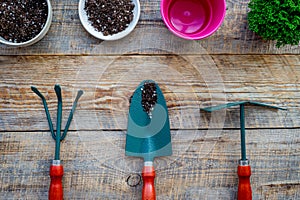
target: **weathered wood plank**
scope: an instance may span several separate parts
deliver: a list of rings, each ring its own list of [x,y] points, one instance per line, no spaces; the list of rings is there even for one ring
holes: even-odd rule
[[[253,128],[258,127],[268,128],[273,127],[299,127],[300,122],[299,111],[300,96],[299,92],[300,60],[299,56],[245,55],[238,55],[192,56],[186,57],[174,55],[146,56],[126,55],[122,56],[21,56],[17,57],[9,56],[0,57],[1,80],[0,109],[0,130],[12,131],[23,130],[49,130],[41,101],[30,89],[31,84],[37,86],[46,97],[49,105],[53,120],[55,121],[57,100],[53,88],[55,83],[62,84],[64,107],[63,117],[65,122],[78,88],[85,92],[80,102],[71,130],[126,129],[129,98],[140,81],[146,79],[154,79],[160,84],[165,94],[170,113],[171,127],[175,129],[183,129],[208,128],[214,116],[221,116],[218,127],[235,128],[239,127],[238,110],[230,109],[227,113],[226,122],[224,116],[219,113],[211,115],[204,112],[200,112],[199,109],[214,104],[243,100],[255,100],[287,108],[289,111],[276,111],[252,107],[246,110],[247,119],[247,127]]]
[[[162,49],[174,52],[192,52],[198,54],[207,54],[205,53],[215,54],[299,54],[300,50],[299,46],[287,46],[279,49],[275,47],[275,42],[271,41],[264,41],[248,29],[247,19],[248,5],[249,0],[240,1],[232,0],[227,0],[227,12],[226,17],[222,26],[215,34],[208,38],[200,41],[190,41],[182,40],[176,37],[168,31],[161,18],[160,11],[160,1],[156,0],[140,0],[142,9],[140,21],[133,33],[123,39],[116,42],[104,42],[93,37],[85,31],[80,22],[77,9],[78,5],[78,1],[72,0],[57,0],[52,1],[53,11],[53,22],[49,31],[45,38],[38,43],[30,47],[22,48],[11,48],[0,44],[0,51],[2,55],[35,55],[40,54],[55,55],[59,54],[76,55],[81,54],[92,55],[115,54],[120,54],[128,52],[143,53],[151,53],[156,54],[160,53]],[[198,50],[200,46],[203,50]]]
[[[237,161],[240,157],[239,131],[235,130],[226,130],[218,132],[195,131],[172,131],[172,138],[174,153],[172,157],[158,158],[154,161],[157,168],[156,186],[158,199],[236,199],[237,185],[237,177],[236,173]],[[143,160],[124,156],[125,135],[124,131],[80,131],[78,132],[70,132],[62,144],[61,157],[65,170],[63,181],[65,194],[65,199],[140,199],[142,184],[138,182]],[[299,142],[300,138],[299,129],[265,129],[247,130],[247,150],[253,172],[251,177],[253,194],[253,199],[299,199],[300,195],[299,151]],[[47,195],[49,184],[48,170],[54,151],[54,143],[49,133],[45,132],[0,132],[1,179],[0,192],[2,198],[7,199],[23,198],[28,199],[47,199]],[[128,180],[134,185],[132,187],[127,184]]]
[[[77,90],[82,89],[85,93],[80,101],[67,137],[62,143],[61,152],[65,173],[63,181],[65,194],[65,199],[140,199],[142,186],[139,178],[143,160],[124,156],[125,137],[127,124],[128,99],[138,83],[144,79],[154,79],[159,83],[166,97],[170,115],[173,150],[173,156],[155,159],[157,171],[156,185],[158,200],[175,199],[236,199],[238,179],[236,174],[237,162],[240,157],[239,128],[239,112],[235,108],[211,114],[198,110],[203,107],[226,102],[245,100],[254,100],[288,108],[285,112],[248,106],[246,110],[247,151],[253,173],[251,177],[253,193],[253,199],[300,199],[299,145],[300,137],[300,97],[299,88],[300,66],[300,46],[288,46],[277,50],[274,42],[264,41],[249,30],[246,19],[248,10],[247,5],[249,1],[227,0],[227,14],[223,25],[212,37],[199,41],[188,41],[177,38],[168,31],[161,19],[158,0],[141,0],[142,11],[140,20],[135,30],[126,38],[113,42],[104,42],[91,37],[80,24],[77,9],[78,0],[53,0],[53,22],[49,32],[44,39],[37,44],[27,48],[12,48],[0,45],[0,77],[0,199],[47,199],[49,183],[49,164],[54,155],[54,142],[51,138],[42,105],[40,99],[29,90],[31,85],[37,86],[47,99],[54,124],[56,120],[56,98],[53,88],[55,83],[61,84],[63,93],[63,125],[66,120]]]

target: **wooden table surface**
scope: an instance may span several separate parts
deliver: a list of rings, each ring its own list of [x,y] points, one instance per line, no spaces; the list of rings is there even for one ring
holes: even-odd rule
[[[57,99],[53,88],[55,84],[61,84],[63,97],[63,120],[62,127],[64,127],[77,90],[82,89],[85,93],[80,100],[66,139],[61,144],[61,158],[65,171],[63,179],[64,191],[64,199],[140,199],[142,186],[140,174],[143,163],[142,159],[126,157],[124,154],[129,98],[139,82],[145,79],[153,79],[160,85],[165,95],[169,111],[173,148],[173,156],[155,159],[157,199],[161,200],[172,199],[236,199],[238,182],[237,173],[237,163],[240,158],[239,117],[238,107],[210,114],[199,110],[200,108],[221,103],[249,100],[286,108],[288,110],[278,110],[252,106],[246,106],[246,131],[247,153],[252,169],[251,181],[254,199],[300,199],[300,94],[299,90],[300,66],[300,46],[287,46],[277,49],[274,41],[265,41],[249,30],[247,20],[248,5],[249,0],[227,0],[227,12],[224,22],[218,31],[210,37],[200,41],[189,41],[178,38],[168,31],[161,18],[158,0],[141,0],[141,15],[138,25],[130,35],[120,40],[111,42],[98,40],[87,33],[81,25],[78,15],[78,0],[52,0],[53,18],[51,27],[47,35],[39,42],[29,47],[15,49],[0,44],[0,199],[47,199],[49,184],[49,167],[54,155],[54,142],[51,137],[41,100],[31,91],[30,86],[35,85],[46,97],[54,126],[56,121]]]

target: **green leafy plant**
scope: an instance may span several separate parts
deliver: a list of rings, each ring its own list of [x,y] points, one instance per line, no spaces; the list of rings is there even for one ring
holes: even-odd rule
[[[289,44],[294,45],[298,45],[300,40],[300,0],[251,0],[249,3],[250,12],[248,13],[249,29],[256,33],[265,39],[270,40],[275,40],[277,41],[276,45],[278,48],[284,45]]]

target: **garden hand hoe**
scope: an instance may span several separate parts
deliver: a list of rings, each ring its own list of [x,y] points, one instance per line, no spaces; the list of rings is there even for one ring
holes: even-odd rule
[[[240,106],[240,124],[241,146],[241,158],[239,161],[238,169],[237,173],[239,178],[238,193],[238,200],[251,200],[252,198],[252,192],[250,183],[251,169],[248,159],[246,157],[246,151],[245,130],[245,121],[244,108],[245,104],[250,104],[258,106],[262,106],[275,109],[280,109],[284,110],[284,108],[277,107],[257,102],[247,101],[240,101],[242,102],[237,102],[225,104],[220,105],[211,107],[204,108],[201,110],[204,110],[208,112],[212,112],[217,110],[224,109],[234,106]]]

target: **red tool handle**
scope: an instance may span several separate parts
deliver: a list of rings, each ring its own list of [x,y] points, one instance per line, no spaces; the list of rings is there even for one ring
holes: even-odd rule
[[[238,175],[239,179],[238,192],[238,200],[252,200],[252,192],[250,183],[251,169],[250,165],[244,165],[246,166],[239,165],[238,168]]]
[[[50,173],[51,181],[49,191],[49,200],[63,200],[63,189],[62,184],[63,170],[63,166],[61,165],[51,165],[50,168]]]
[[[143,186],[142,195],[142,200],[156,200],[156,194],[154,184],[155,174],[155,170],[153,166],[144,166],[142,172],[142,176],[144,184]]]

